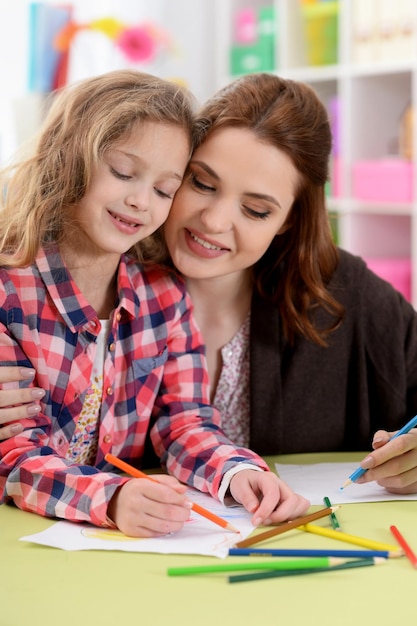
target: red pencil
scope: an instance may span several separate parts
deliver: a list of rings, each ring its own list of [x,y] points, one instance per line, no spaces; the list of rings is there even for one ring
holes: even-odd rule
[[[391,524],[390,529],[391,533],[393,534],[397,541],[404,551],[405,554],[415,569],[417,567],[417,555],[413,551],[409,545],[396,526],[392,525]]]
[[[158,482],[158,481],[140,470],[119,459],[111,454],[109,453],[105,455],[105,460],[117,467],[132,477],[141,478],[145,478],[154,482]],[[203,507],[195,503],[192,503],[192,510],[221,527],[234,532],[239,533],[240,531],[228,522],[209,511]]]

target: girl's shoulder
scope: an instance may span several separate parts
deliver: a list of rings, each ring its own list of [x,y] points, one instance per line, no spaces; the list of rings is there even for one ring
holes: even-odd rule
[[[169,271],[166,267],[158,265],[144,265],[133,259],[128,259],[126,263],[126,268],[130,283],[140,300],[155,301],[161,308],[166,309],[170,306],[176,307],[179,303],[182,303],[188,299],[184,280],[174,272]]]

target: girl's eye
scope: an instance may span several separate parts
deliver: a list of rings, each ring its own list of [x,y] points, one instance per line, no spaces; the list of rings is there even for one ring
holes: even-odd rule
[[[259,212],[252,209],[248,207],[244,207],[245,211],[252,217],[256,219],[264,220],[265,219],[270,215],[270,211],[263,212]]]
[[[192,186],[201,191],[215,191],[215,188],[205,184],[200,181],[194,173],[191,173],[189,177],[190,182]]]
[[[155,188],[155,191],[159,196],[163,198],[172,200],[173,198],[173,194],[170,194],[163,191]]]
[[[129,175],[123,174],[114,169],[115,168],[110,167],[110,170],[113,175],[117,178],[121,180],[130,180],[132,177]]]

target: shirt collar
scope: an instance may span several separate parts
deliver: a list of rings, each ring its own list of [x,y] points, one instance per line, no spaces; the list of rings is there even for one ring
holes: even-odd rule
[[[87,301],[73,280],[69,271],[59,251],[58,246],[54,244],[46,249],[40,249],[35,260],[37,268],[49,294],[63,319],[72,332],[78,332],[86,326],[91,326],[91,322],[97,320],[96,312]],[[137,317],[139,312],[139,301],[136,292],[133,288],[130,275],[132,271],[131,264],[123,255],[119,264],[118,277],[118,298],[117,309],[124,308],[130,317]],[[137,273],[137,265],[134,261],[136,271]]]

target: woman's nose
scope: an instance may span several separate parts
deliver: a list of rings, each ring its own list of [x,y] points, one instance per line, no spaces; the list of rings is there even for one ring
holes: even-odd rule
[[[217,233],[230,231],[232,225],[232,217],[231,219],[232,209],[229,202],[215,202],[201,212],[201,221],[209,232]]]

